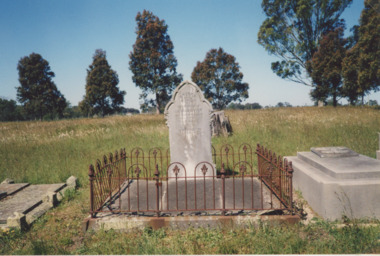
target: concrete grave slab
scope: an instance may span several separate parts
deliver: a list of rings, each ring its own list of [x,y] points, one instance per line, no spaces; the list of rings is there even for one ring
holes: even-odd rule
[[[346,147],[319,147],[315,148],[311,148],[311,152],[315,153],[317,155],[322,158],[339,158],[346,157],[359,156],[359,154],[352,150]]]
[[[294,170],[293,177],[293,184],[294,188],[301,191],[303,196],[315,212],[327,219],[331,220],[340,219],[344,214],[350,218],[380,218],[380,161],[363,155],[338,157],[321,157],[317,154],[312,152],[298,152],[296,157],[286,157],[288,161],[292,161]]]
[[[25,188],[31,184],[28,183],[1,183],[0,186],[0,191],[5,192],[7,196],[12,195]]]
[[[2,200],[0,204],[0,224],[5,224],[8,218],[13,216],[15,211],[22,214],[26,214],[42,203],[45,196],[50,192],[57,192],[67,185],[64,183],[59,184],[51,184],[35,185],[31,185],[25,188],[19,192],[11,196],[9,196]]]
[[[109,216],[101,218],[86,218],[82,224],[83,232],[89,229],[98,230],[102,229],[106,231],[111,229],[123,232],[134,232],[149,227],[156,229],[167,227],[174,229],[186,230],[190,227],[195,228],[203,227],[204,228],[224,228],[241,227],[245,228],[250,227],[253,225],[259,227],[263,221],[264,221],[270,225],[294,224],[300,222],[300,217],[297,215],[285,215],[279,216],[260,215],[216,216],[182,216],[166,218],[150,217],[141,218],[139,217],[133,217],[122,215],[117,215],[115,216]]]
[[[380,133],[378,133],[379,137],[379,150],[376,151],[376,156],[377,160],[380,160]]]
[[[179,214],[188,215],[193,215],[197,212],[206,210],[206,214],[213,214],[207,209],[222,209],[222,186],[221,179],[190,179],[185,182],[182,178],[176,182],[163,182],[159,187],[158,195],[160,214],[174,216]],[[231,211],[235,209],[252,208],[262,209],[281,208],[280,202],[258,178],[230,179],[225,179],[225,208]],[[122,185],[121,194],[120,198],[116,198],[109,207],[103,207],[104,211],[115,210],[119,210],[119,203],[121,211],[134,211],[136,212],[153,211],[157,209],[157,198],[155,181],[139,180],[139,183],[135,180],[128,184],[126,183]],[[97,217],[108,216],[109,212],[102,214],[98,214]],[[182,212],[176,209],[188,209],[188,211]],[[232,192],[235,185],[235,193]],[[154,213],[146,213],[153,216]]]
[[[298,152],[297,157],[312,166],[324,172],[330,176],[335,178],[342,179],[372,178],[380,178],[380,162],[372,158],[362,155],[350,157],[336,158],[327,158],[319,157],[318,155],[311,152]]]

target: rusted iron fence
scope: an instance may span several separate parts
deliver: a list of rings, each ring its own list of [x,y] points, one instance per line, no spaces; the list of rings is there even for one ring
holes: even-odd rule
[[[293,173],[292,162],[287,160],[280,156],[276,156],[274,152],[269,151],[265,148],[263,146],[257,145],[256,153],[258,157],[258,166],[259,174],[262,180],[271,190],[284,205],[288,208],[292,209],[293,196],[292,195],[292,179]]]
[[[292,165],[259,145],[253,150],[249,144],[243,144],[236,149],[229,145],[223,145],[219,150],[213,149],[213,163],[205,162],[198,163],[194,170],[187,170],[183,164],[178,162],[170,163],[170,152],[155,148],[150,150],[146,153],[140,148],[134,148],[128,153],[123,149],[113,155],[104,156],[102,162],[98,160],[95,166],[89,165],[91,214],[92,218],[99,212],[127,213],[136,214],[154,214],[158,216],[167,216],[171,214],[194,213],[219,213],[223,215],[227,213],[236,213],[240,211],[275,210],[288,210],[293,213],[292,202]]]
[[[125,180],[124,175],[126,167],[126,156],[125,149],[121,149],[120,152],[116,151],[114,155],[111,152],[108,157],[104,155],[102,163],[98,158],[95,167],[91,164],[89,168],[90,192],[90,198],[91,214],[100,209],[104,206],[107,201],[111,201],[116,196],[120,194],[121,190],[121,185]]]

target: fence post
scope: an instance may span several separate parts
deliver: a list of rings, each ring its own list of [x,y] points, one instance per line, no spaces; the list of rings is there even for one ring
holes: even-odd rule
[[[160,217],[159,204],[159,175],[158,164],[156,164],[155,173],[154,172],[156,183],[156,211],[157,217]]]
[[[109,197],[111,199],[109,199],[111,203],[112,194],[112,190],[113,190],[112,186],[112,182],[111,178],[112,174],[112,170],[110,166],[108,166],[107,175],[108,173],[108,177],[109,193]]]
[[[293,206],[293,195],[292,191],[293,189],[292,184],[292,180],[294,169],[293,171],[292,163],[293,162],[289,161],[289,170],[290,186],[290,204],[291,214],[294,215]]]
[[[224,163],[222,163],[221,172],[220,170],[222,181],[222,216],[225,216],[225,211],[226,213],[225,208],[225,172],[226,174],[224,167]]]
[[[92,164],[89,167],[89,172],[88,172],[90,184],[90,210],[91,218],[93,218],[95,214],[94,215],[94,210],[93,189],[94,172],[94,168]]]

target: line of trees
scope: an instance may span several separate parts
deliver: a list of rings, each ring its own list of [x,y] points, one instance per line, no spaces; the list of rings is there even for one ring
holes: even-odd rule
[[[262,0],[262,7],[267,18],[261,25],[258,35],[258,42],[271,54],[281,59],[272,63],[272,70],[281,78],[306,85],[311,87],[311,98],[316,101],[325,101],[331,100],[335,107],[340,98],[345,98],[353,105],[357,104],[360,99],[362,104],[364,103],[364,96],[373,91],[378,91],[380,84],[380,14],[380,2],[376,0],[364,0],[364,7],[358,25],[351,29],[353,36],[345,39],[343,34],[345,23],[341,16],[346,7],[350,5],[353,0]]]
[[[18,66],[20,85],[17,89],[17,100],[22,104],[18,107],[14,101],[1,100],[2,112],[12,113],[12,117],[6,114],[2,114],[0,121],[56,119],[67,117],[94,116],[103,116],[118,113],[136,113],[136,110],[122,107],[126,93],[118,88],[119,79],[116,71],[112,69],[107,60],[105,50],[97,49],[94,54],[92,63],[87,70],[86,83],[85,87],[86,93],[78,106],[71,107],[69,103],[58,89],[53,80],[55,75],[48,63],[39,53],[33,53],[20,59]],[[183,76],[176,71],[177,61],[174,55],[174,46],[167,32],[168,26],[165,21],[160,19],[151,12],[145,10],[136,16],[136,41],[130,54],[129,68],[133,73],[132,79],[136,86],[142,90],[140,97],[142,103],[140,107],[143,112],[155,110],[157,114],[162,112],[176,86],[182,82]],[[221,109],[226,107],[232,101],[241,102],[242,99],[248,98],[248,84],[243,82],[243,75],[239,70],[239,65],[233,56],[223,51],[223,48],[209,50],[203,62],[198,62],[192,74],[192,78],[204,91],[206,98],[208,98],[215,108]]]
[[[130,54],[130,69],[133,74],[132,78],[134,82],[142,91],[140,98],[144,101],[140,109],[147,110],[155,108],[157,114],[162,112],[166,104],[171,99],[171,93],[182,80],[182,74],[176,74],[177,61],[173,52],[174,46],[167,32],[168,27],[163,19],[161,20],[151,12],[145,10],[141,13],[138,13],[136,17],[137,25],[136,30],[137,35],[133,50]],[[210,50],[202,62],[198,61],[192,73],[191,77],[193,81],[200,86],[205,96],[216,109],[223,109],[232,101],[240,102],[244,99],[248,98],[248,84],[243,82],[243,74],[239,71],[240,67],[236,61],[235,57],[227,53],[222,48]]]
[[[311,86],[311,98],[316,101],[332,102],[335,107],[340,98],[347,98],[351,104],[364,103],[364,96],[370,92],[379,90],[380,70],[380,20],[379,16],[380,2],[376,0],[366,0],[358,25],[353,28],[353,36],[344,39],[344,21],[340,16],[353,0],[262,0],[262,7],[267,18],[261,26],[258,35],[258,41],[269,53],[279,57],[280,61],[272,62],[272,69],[278,76],[291,81]],[[55,75],[48,63],[39,53],[33,53],[20,59],[17,66],[20,85],[17,89],[17,99],[22,105],[1,98],[0,105],[2,109],[1,120],[56,119],[66,117],[89,116],[103,116],[117,113],[136,112],[122,107],[126,93],[118,88],[119,79],[117,74],[108,63],[105,50],[96,49],[92,63],[87,70],[86,92],[78,107],[71,107],[69,103],[58,89],[53,80]],[[174,89],[183,79],[183,75],[177,73],[177,60],[174,54],[174,46],[168,34],[168,25],[151,12],[146,10],[136,15],[136,41],[130,54],[129,68],[133,73],[132,79],[136,86],[142,90],[140,97],[142,101],[140,108],[145,112],[154,109],[157,114],[162,112]],[[231,106],[241,107],[240,103],[248,97],[249,85],[243,81],[243,74],[235,57],[220,48],[207,51],[204,61],[198,61],[191,75],[192,80],[198,84],[215,109],[221,109]],[[243,106],[249,108],[258,106]],[[14,113],[11,118],[8,113]]]

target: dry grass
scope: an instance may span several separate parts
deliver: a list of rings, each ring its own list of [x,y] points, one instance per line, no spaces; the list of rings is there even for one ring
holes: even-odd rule
[[[115,232],[81,233],[81,222],[88,214],[88,165],[104,154],[123,147],[129,150],[138,146],[146,150],[153,147],[167,148],[169,144],[168,139],[168,130],[163,116],[141,115],[137,116],[115,116],[102,119],[83,119],[46,122],[22,122],[0,123],[0,181],[6,178],[12,178],[17,182],[44,183],[62,182],[71,175],[79,176],[82,186],[73,200],[64,202],[57,208],[49,212],[26,233],[9,232],[5,234],[0,234],[0,254],[193,254],[276,253],[379,253],[379,226],[370,228],[334,229],[329,223],[320,222],[307,227],[301,226],[270,228],[264,225],[259,228],[224,230],[198,230],[178,231],[166,230],[156,231],[148,230],[135,232],[131,234],[119,234]],[[304,107],[242,111],[226,111],[235,133],[227,138],[213,138],[213,144],[217,147],[226,143],[237,146],[245,142],[252,144],[261,143],[281,155],[295,155],[297,151],[308,151],[315,146],[345,146],[367,156],[374,157],[378,146],[378,132],[380,132],[380,111],[369,108],[353,108],[349,107],[325,108]]]
[[[115,116],[105,118],[66,120],[46,122],[18,122],[0,123],[0,154],[3,158],[0,162],[0,180],[11,178],[18,182],[43,183],[54,183],[61,182],[71,175],[77,176],[83,184],[87,184],[87,171],[88,165],[104,154],[123,148],[130,150],[135,147],[141,147],[145,150],[155,147],[168,148],[168,130],[163,116],[147,115]],[[236,146],[246,142],[252,145],[259,143],[281,155],[294,155],[299,151],[309,151],[310,147],[325,146],[346,146],[360,153],[374,158],[378,143],[378,136],[376,132],[380,132],[380,111],[370,108],[355,108],[351,107],[329,108],[301,107],[303,108],[282,108],[258,110],[236,111],[226,111],[234,130],[234,135],[227,138],[213,138],[213,144],[216,148],[227,143]]]

